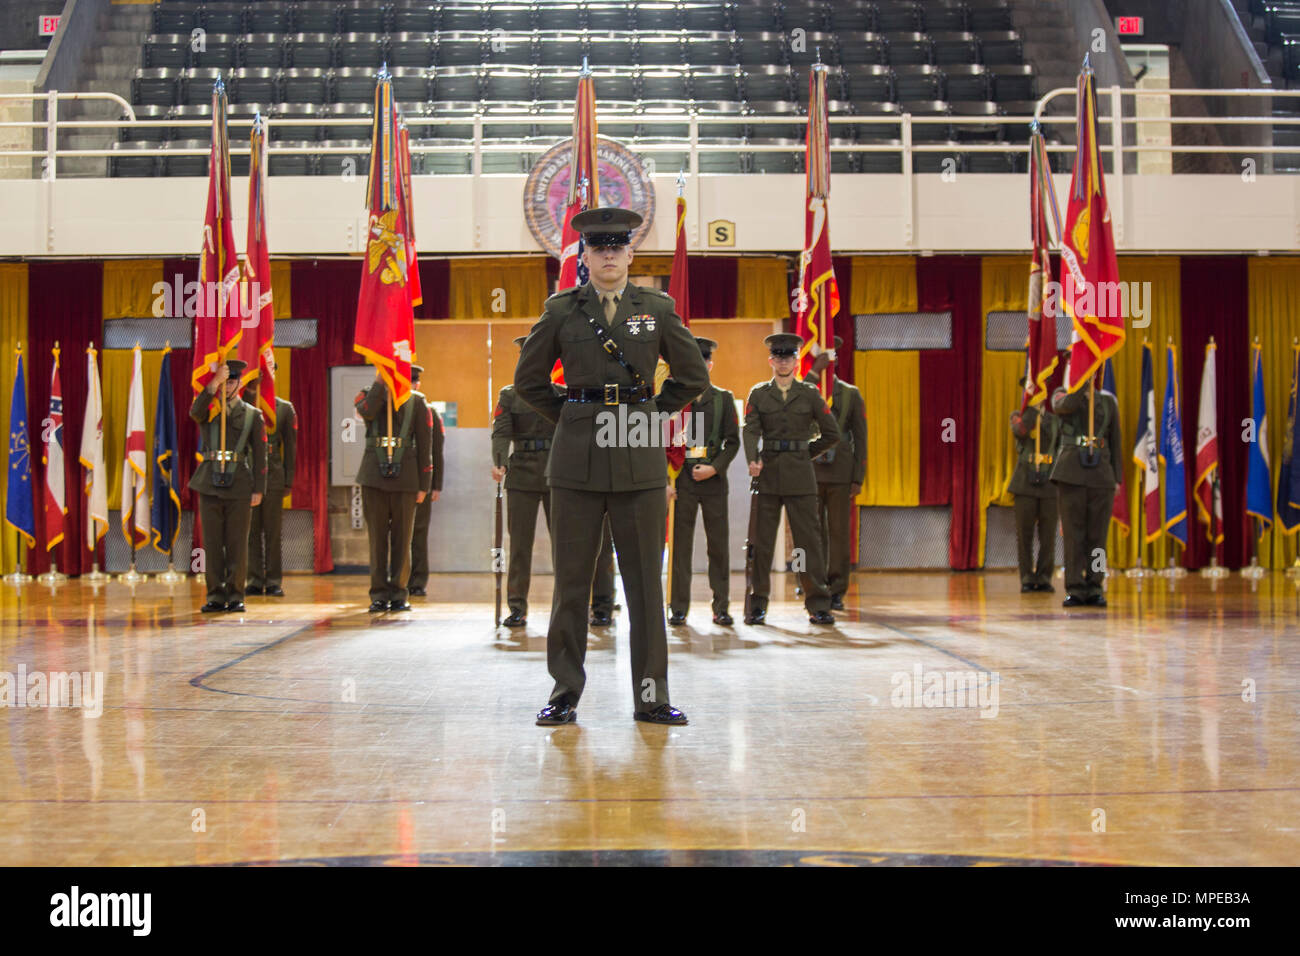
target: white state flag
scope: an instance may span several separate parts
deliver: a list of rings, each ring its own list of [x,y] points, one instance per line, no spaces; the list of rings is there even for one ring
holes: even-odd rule
[[[98,541],[106,535],[108,526],[107,483],[103,444],[103,421],[102,394],[94,346],[87,349],[88,369],[88,394],[78,459],[83,469],[83,489],[87,499],[88,515],[86,534],[87,549],[93,551]]]
[[[129,391],[122,475],[121,516],[123,534],[133,551],[149,542],[151,531],[151,518],[147,487],[147,467],[142,375],[142,354],[139,344],[133,349],[133,372]]]

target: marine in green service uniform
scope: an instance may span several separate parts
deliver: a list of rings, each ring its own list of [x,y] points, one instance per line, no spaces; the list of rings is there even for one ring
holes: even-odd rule
[[[201,461],[187,487],[198,495],[198,508],[204,554],[207,597],[202,612],[244,611],[251,509],[262,503],[267,481],[266,440],[262,415],[239,397],[239,384],[246,362],[231,358],[218,367],[205,389],[198,392],[190,411],[190,418],[199,424],[202,443]],[[210,407],[219,393],[226,403],[224,453],[220,415],[209,416]]]
[[[273,429],[267,427],[267,473],[266,494],[261,504],[253,508],[250,525],[249,579],[246,593],[256,595],[283,596],[282,581],[282,533],[283,499],[291,491],[295,478],[298,425],[294,405],[277,395],[275,402],[276,423]],[[257,408],[255,388],[245,387],[245,401]],[[276,370],[272,363],[271,372]]]
[[[1089,605],[1105,607],[1107,603],[1103,589],[1106,561],[1105,548],[1115,492],[1123,461],[1119,411],[1114,397],[1101,391],[1099,369],[1095,383],[1093,446],[1089,448],[1089,402],[1087,385],[1071,393],[1060,387],[1053,393],[1053,410],[1060,419],[1060,435],[1051,477],[1057,490],[1064,548],[1066,607]]]
[[[524,344],[514,378],[516,396],[557,424],[546,473],[550,489],[555,582],[548,636],[548,669],[555,683],[548,703],[536,717],[540,726],[572,722],[585,685],[586,609],[601,541],[603,519],[608,516],[624,584],[630,627],[631,686],[637,720],[663,724],[686,724],[686,716],[670,704],[661,567],[666,517],[667,465],[661,434],[663,418],[699,397],[710,384],[701,352],[666,294],[628,283],[631,232],[642,220],[635,212],[609,207],[588,210],[575,216],[572,224],[586,239],[583,259],[590,281],[552,296]],[[653,390],[655,364],[662,355],[672,372],[657,395]],[[566,380],[565,397],[556,394],[549,375],[557,359],[562,362]]]
[[[407,401],[392,413],[392,436],[388,432],[387,415],[389,389],[377,370],[375,381],[357,395],[354,405],[366,425],[366,446],[356,480],[362,489],[363,507],[369,542],[371,612],[410,611],[407,593],[411,562],[411,548],[416,506],[427,497],[432,488],[433,470],[430,410],[419,392],[412,391]]]
[[[696,512],[702,513],[708,559],[708,575],[712,596],[713,623],[728,627],[735,623],[729,612],[729,585],[730,573],[727,470],[739,449],[740,437],[734,397],[731,391],[712,386],[690,406],[689,415],[701,414],[701,427],[693,428],[691,434],[700,443],[687,448],[682,468],[669,488],[669,498],[675,500],[673,526],[672,576],[669,625],[684,625],[689,608]],[[712,356],[718,345],[713,339],[696,337],[710,373],[713,366]]]
[[[838,444],[840,437],[838,425],[817,389],[796,379],[800,336],[790,333],[777,333],[764,338],[774,376],[770,381],[755,385],[748,396],[742,434],[750,475],[758,479],[757,494],[751,496],[751,508],[756,508],[752,612],[747,624],[764,624],[770,589],[770,572],[782,506],[788,514],[797,555],[804,558],[801,580],[810,623],[833,624],[817,508],[817,483],[812,459]]]
[[[411,568],[407,589],[410,596],[425,596],[429,572],[428,541],[432,503],[439,499],[443,484],[445,433],[441,417],[421,390],[420,396],[425,402],[429,415],[433,470],[431,490],[422,502],[417,504],[413,526]],[[424,367],[416,364],[411,364],[413,389],[419,382]]]
[[[1016,443],[1017,461],[1008,489],[1014,496],[1014,514],[1016,527],[1018,564],[1022,592],[1053,592],[1051,578],[1055,556],[1058,520],[1057,489],[1049,480],[1059,440],[1059,419],[1049,412],[1041,412],[1037,406],[1030,406],[1022,412],[1018,410],[1010,415],[1010,427]],[[1039,426],[1038,452],[1035,451],[1034,426]],[[1037,559],[1034,553],[1035,531],[1038,539]]]
[[[817,481],[818,510],[827,571],[827,586],[831,596],[831,610],[844,610],[843,597],[850,583],[852,510],[864,480],[866,467],[867,431],[864,401],[856,386],[835,376],[833,380],[830,408],[841,434],[840,443],[812,460]],[[834,336],[834,350],[819,354],[804,381],[816,387],[824,370],[842,360],[851,361],[851,351],[847,357],[842,352],[842,337]]]

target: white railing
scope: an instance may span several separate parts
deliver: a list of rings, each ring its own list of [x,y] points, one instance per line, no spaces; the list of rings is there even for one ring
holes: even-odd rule
[[[1127,89],[1112,87],[1099,90],[1099,99],[1110,107],[1100,122],[1110,135],[1101,150],[1112,155],[1148,152],[1171,154],[1300,154],[1300,147],[1271,145],[1273,126],[1300,126],[1300,117],[1272,117],[1272,99],[1300,97],[1300,90],[1206,89]],[[194,128],[198,133],[211,127],[210,119],[138,119],[130,103],[114,93],[0,93],[0,100],[24,99],[47,104],[45,120],[0,122],[0,129],[45,130],[45,148],[17,149],[0,147],[0,157],[44,158],[42,179],[57,179],[58,160],[84,158],[140,158],[208,155],[208,147],[179,149],[165,143],[146,145],[135,139],[131,148],[68,149],[59,146],[59,133],[70,129],[136,131],[152,128]],[[890,115],[831,115],[832,139],[837,126],[878,125],[896,127],[899,135],[890,141],[832,142],[831,153],[884,153],[900,155],[902,170],[910,170],[914,154],[1026,153],[1024,142],[915,142],[915,127],[933,125],[952,129],[1024,126],[1035,120],[1046,126],[1075,123],[1073,116],[1048,116],[1043,109],[1059,97],[1076,95],[1073,86],[1053,89],[1038,99],[1034,116]],[[736,114],[732,115],[672,114],[612,112],[600,115],[600,127],[603,133],[648,124],[681,128],[681,141],[657,135],[651,143],[633,137],[623,142],[636,153],[688,153],[688,172],[697,174],[702,153],[803,153],[803,142],[772,144],[731,137],[725,142],[702,142],[712,127],[802,126],[807,120],[798,114],[782,115]],[[449,116],[409,115],[403,117],[412,130],[469,125],[473,133],[468,141],[440,144],[414,138],[410,147],[415,154],[462,154],[471,149],[471,173],[483,176],[482,155],[495,153],[538,154],[563,139],[572,122],[569,115],[529,113],[491,115],[481,112]],[[1177,125],[1257,127],[1270,145],[1238,144],[1194,145],[1124,143],[1123,127],[1150,122]],[[1260,116],[1123,116],[1123,97],[1237,97],[1259,106]],[[121,119],[60,119],[59,102],[73,99],[110,101],[121,105],[124,115]],[[269,156],[357,155],[358,147],[270,140]],[[366,116],[283,118],[267,116],[268,128],[354,128],[368,120]],[[485,126],[524,125],[557,129],[554,138],[484,140]],[[234,131],[249,128],[252,116],[231,116],[227,122]],[[231,155],[247,155],[250,147],[232,136]],[[1048,145],[1049,152],[1073,153],[1072,145]],[[1116,175],[1123,176],[1123,162],[1112,163]]]

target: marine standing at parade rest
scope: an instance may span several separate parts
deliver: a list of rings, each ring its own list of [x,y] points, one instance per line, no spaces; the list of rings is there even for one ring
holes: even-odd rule
[[[428,413],[432,451],[432,487],[427,496],[417,504],[413,523],[411,569],[408,581],[408,596],[425,596],[429,572],[428,541],[432,503],[439,499],[443,481],[445,433],[441,417],[422,391],[416,391],[415,386],[419,383],[423,367],[412,363],[412,388],[425,402]]]
[[[276,421],[274,429],[267,429],[267,470],[266,493],[262,503],[252,509],[250,528],[249,580],[246,594],[282,596],[282,533],[283,499],[292,489],[295,473],[298,424],[294,407],[290,402],[277,396],[275,401]],[[253,390],[246,387],[245,401],[257,408]],[[273,374],[276,368],[273,363],[270,367]]]
[[[1064,548],[1066,607],[1089,605],[1105,607],[1107,603],[1103,590],[1106,562],[1105,548],[1115,492],[1122,466],[1122,442],[1118,407],[1114,397],[1101,391],[1100,370],[1096,373],[1093,439],[1089,445],[1089,399],[1087,386],[1070,393],[1059,387],[1053,394],[1053,409],[1060,420],[1060,436],[1051,478],[1057,490]]]
[[[754,558],[752,615],[745,620],[747,624],[764,624],[770,589],[770,573],[782,506],[787,509],[797,558],[803,557],[802,584],[810,623],[833,624],[817,507],[817,480],[811,459],[836,446],[840,439],[839,427],[816,388],[795,378],[802,339],[793,333],[776,333],[765,338],[774,379],[754,386],[747,399],[743,439],[750,475],[758,479],[757,494],[751,496],[751,507],[757,510]]]
[[[1013,495],[1018,551],[1018,563],[1022,593],[1035,591],[1052,592],[1054,588],[1050,582],[1054,563],[1058,521],[1057,490],[1049,481],[1059,440],[1060,426],[1057,416],[1031,405],[1023,411],[1014,411],[1010,417],[1010,427],[1016,443],[1017,463],[1008,488]],[[1038,553],[1035,561],[1034,548],[1035,529],[1038,537]],[[1040,427],[1036,452],[1034,433],[1035,424]]]
[[[818,511],[827,571],[827,587],[831,595],[831,610],[844,610],[843,597],[849,587],[852,511],[865,477],[867,432],[864,400],[856,387],[835,375],[830,407],[841,436],[839,444],[814,458],[813,462],[817,483]],[[804,382],[817,387],[824,370],[840,360],[843,339],[835,335],[833,351],[825,351],[818,355]]]
[[[239,398],[239,384],[246,362],[232,358],[219,366],[206,387],[198,393],[190,410],[190,418],[199,424],[202,443],[202,460],[186,487],[198,495],[198,508],[204,554],[207,599],[201,610],[208,613],[224,611],[243,612],[247,568],[251,509],[262,503],[267,481],[266,439],[262,414]],[[209,415],[214,398],[218,393],[226,403],[224,453],[220,414]]]
[[[690,408],[689,415],[699,414],[702,427],[692,428],[690,433],[701,443],[687,448],[682,469],[669,487],[669,499],[675,499],[669,625],[684,625],[689,608],[696,509],[702,512],[708,559],[708,574],[712,595],[713,622],[724,627],[735,623],[729,613],[729,582],[730,576],[727,469],[741,446],[734,394],[712,385]],[[710,373],[713,366],[712,356],[718,345],[713,339],[696,337]]]
[[[665,724],[686,724],[686,715],[670,705],[661,568],[666,520],[667,467],[662,438],[662,413],[676,413],[709,387],[708,371],[700,350],[666,294],[629,283],[630,237],[642,218],[629,210],[605,207],[588,210],[573,217],[572,224],[585,238],[584,260],[591,280],[547,299],[544,312],[524,343],[514,379],[516,395],[557,425],[546,473],[552,496],[552,537],[555,571],[554,595],[547,639],[549,671],[555,683],[548,703],[537,716],[539,726],[572,722],[585,684],[586,608],[601,542],[603,518],[608,515],[628,602],[632,688],[636,720]],[[567,398],[557,396],[549,377],[557,359],[564,364]],[[656,362],[662,355],[672,372],[657,395],[652,392]]]
[[[401,408],[392,411],[393,435],[389,437],[387,427],[388,387],[377,370],[375,381],[357,395],[354,405],[366,425],[366,446],[356,480],[362,489],[363,507],[369,542],[371,612],[411,610],[406,594],[411,564],[411,548],[416,506],[427,498],[432,487],[433,472],[431,418],[422,394],[413,390]]]
[[[491,438],[493,463],[492,478],[494,482],[504,482],[506,497],[506,522],[510,540],[510,548],[507,569],[507,602],[510,614],[502,623],[511,628],[526,626],[532,555],[539,505],[543,511],[549,533],[551,526],[550,492],[546,482],[546,470],[555,428],[554,424],[518,398],[514,385],[507,385],[501,391],[494,411]],[[557,399],[562,400],[567,394],[561,386],[554,385]],[[513,341],[521,348],[526,337],[522,335]]]

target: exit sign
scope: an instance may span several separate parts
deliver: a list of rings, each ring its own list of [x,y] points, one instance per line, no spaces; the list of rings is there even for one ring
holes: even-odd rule
[[[1121,36],[1141,37],[1144,32],[1144,21],[1143,17],[1137,16],[1122,16],[1116,18],[1116,23],[1117,33]]]
[[[61,19],[61,15],[41,15],[38,19],[38,24],[39,36],[45,37],[52,36],[56,33]]]

